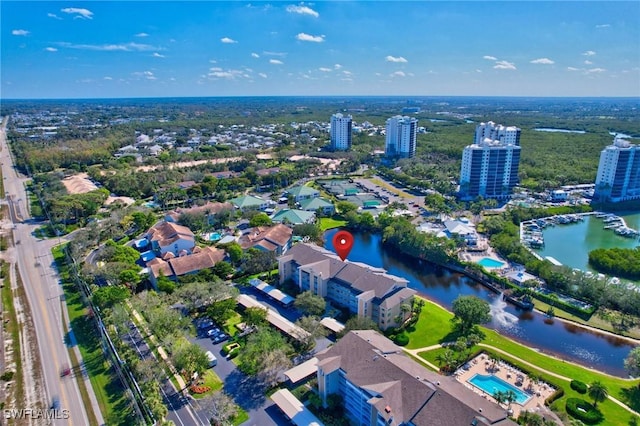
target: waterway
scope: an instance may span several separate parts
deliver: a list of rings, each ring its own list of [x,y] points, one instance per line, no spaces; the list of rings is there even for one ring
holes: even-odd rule
[[[543,257],[550,256],[554,258],[564,265],[586,271],[597,272],[588,266],[588,252],[598,248],[634,248],[640,245],[638,238],[627,238],[618,235],[611,229],[604,229],[603,220],[589,215],[584,221],[566,225],[559,225],[545,228],[543,232],[545,247],[535,251]],[[634,214],[618,214],[625,220],[628,227],[640,231],[640,213]]]
[[[624,359],[633,347],[628,341],[609,335],[594,332],[557,320],[545,321],[545,316],[536,312],[525,312],[511,305],[503,306],[504,314],[516,316],[517,320],[504,322],[495,317],[488,326],[507,336],[539,351],[552,354],[562,359],[569,360],[620,377],[627,377],[623,365]],[[391,274],[405,278],[409,281],[409,286],[428,298],[450,309],[453,301],[460,295],[474,295],[493,303],[498,296],[483,286],[464,276],[403,255],[396,251],[383,248],[380,235],[364,233],[353,233],[355,239],[353,248],[348,257],[349,261],[360,262],[385,269]],[[325,247],[333,251],[331,240],[337,230],[330,230],[325,235]]]

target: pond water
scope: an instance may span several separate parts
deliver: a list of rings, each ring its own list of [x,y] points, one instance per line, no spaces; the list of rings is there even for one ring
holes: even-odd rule
[[[584,134],[586,133],[585,131],[577,130],[562,129],[556,128],[535,128],[532,130],[546,132],[568,133]]]
[[[501,303],[499,296],[467,277],[400,254],[396,251],[383,249],[380,234],[354,233],[354,246],[347,260],[360,262],[385,269],[391,274],[406,278],[409,282],[409,286],[428,298],[451,310],[452,301],[462,295],[474,295],[484,299],[496,306],[499,312],[488,326],[512,338],[540,351],[553,354],[560,358],[573,361],[592,368],[622,377],[626,377],[623,362],[633,345],[627,341],[611,335],[597,333],[557,320],[549,320],[544,315],[534,312],[520,310],[514,306]],[[325,232],[325,247],[333,251],[331,240],[337,229]],[[513,319],[504,322],[502,318]]]

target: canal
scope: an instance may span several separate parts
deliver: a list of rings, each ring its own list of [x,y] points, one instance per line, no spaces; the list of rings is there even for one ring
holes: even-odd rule
[[[500,315],[495,315],[491,323],[487,326],[528,346],[564,359],[620,377],[627,377],[623,365],[624,359],[633,347],[628,341],[609,335],[594,332],[557,320],[545,322],[544,315],[534,312],[524,312],[511,305],[504,306],[494,293],[467,277],[427,263],[417,261],[394,251],[383,248],[380,234],[354,233],[355,243],[347,260],[384,268],[391,274],[406,278],[409,282],[409,286],[428,298],[450,309],[453,301],[460,295],[474,295],[484,299],[501,310]],[[325,247],[332,251],[331,239],[336,230],[330,230],[325,235]],[[503,321],[504,316],[514,321]]]

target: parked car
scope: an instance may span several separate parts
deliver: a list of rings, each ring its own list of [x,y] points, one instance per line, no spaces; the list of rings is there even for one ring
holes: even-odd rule
[[[217,364],[217,359],[215,355],[210,351],[208,351],[207,350],[206,355],[209,361],[209,368],[212,368],[216,366]]]
[[[228,335],[225,333],[221,333],[213,338],[212,340],[214,344],[220,343],[225,341],[229,339],[229,335]]]
[[[221,330],[220,329],[216,327],[216,328],[209,329],[206,333],[207,336],[210,337],[214,337],[220,334],[221,332]]]

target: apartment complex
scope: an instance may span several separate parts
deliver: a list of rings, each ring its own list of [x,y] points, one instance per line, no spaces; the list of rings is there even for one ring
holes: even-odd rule
[[[346,116],[340,113],[332,115],[330,123],[330,146],[332,150],[342,151],[349,150],[352,144],[352,118],[350,114]]]
[[[344,262],[334,253],[317,246],[309,244],[296,244],[285,255],[279,258],[279,268],[280,284],[289,279],[296,283],[301,291],[309,290],[337,305],[348,308],[353,314],[373,320],[382,330],[398,325],[397,321],[403,314],[401,307],[404,303],[410,305],[416,291],[407,287],[408,282],[402,278],[387,274],[385,270],[360,263]]]
[[[476,127],[474,143],[479,144],[486,139],[498,141],[505,143],[505,144],[520,145],[520,139],[521,129],[514,126],[510,126],[496,125],[494,122],[490,121],[488,123],[480,123]]]
[[[472,200],[479,196],[501,200],[508,199],[513,189],[519,182],[518,173],[521,149],[519,145],[520,129],[513,127],[507,127],[490,122],[477,125],[474,143],[464,148],[462,161],[460,181],[460,198],[467,200]]]
[[[385,152],[386,156],[396,158],[410,158],[415,157],[417,136],[418,120],[410,117],[397,115],[386,120],[386,137]]]
[[[329,394],[339,394],[343,399],[345,412],[352,424],[360,426],[409,425],[421,426],[434,425],[460,426],[477,425],[517,425],[507,417],[505,409],[473,392],[451,376],[442,376],[425,368],[404,354],[401,348],[379,333],[371,330],[359,330],[350,332],[328,349],[317,354],[317,375],[319,392],[324,404]]]
[[[607,202],[617,202],[635,200],[640,199],[640,145],[635,145],[624,139],[616,137],[613,143],[602,150],[601,154],[596,178],[594,198],[595,200]]]

